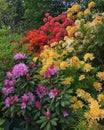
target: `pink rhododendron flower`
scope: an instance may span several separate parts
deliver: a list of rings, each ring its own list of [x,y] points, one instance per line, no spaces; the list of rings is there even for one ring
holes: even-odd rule
[[[4,85],[8,88],[12,86],[14,86],[14,85],[16,81],[14,80],[10,80],[6,79],[5,81],[4,79]]]
[[[21,109],[26,109],[28,103],[31,104],[34,102],[35,98],[33,94],[34,93],[29,92],[27,93],[26,93],[22,96],[21,101]]]
[[[23,63],[18,63],[20,64],[16,64],[13,69],[12,74],[13,72],[14,77],[19,78],[21,76],[26,75],[26,74],[28,71],[28,67]]]
[[[59,92],[59,90],[55,88],[53,89],[51,89],[49,93],[49,97],[52,98],[56,98],[54,97],[58,96]]]
[[[68,112],[66,111],[68,110],[64,110],[63,113],[64,118],[65,117],[69,116]]]
[[[6,75],[6,76],[8,79],[12,79],[13,78],[13,74],[11,72],[7,72]]]
[[[13,92],[14,92],[14,87],[10,87],[8,88],[4,87],[3,86],[2,91],[4,94],[5,95],[7,96],[9,94]]]
[[[41,98],[46,95],[47,91],[47,87],[43,85],[38,85],[37,89],[36,87],[36,92],[39,97]]]
[[[29,99],[28,100],[28,101],[31,105],[35,100],[35,95],[34,97],[33,93],[29,92],[27,94]]]
[[[35,105],[37,109],[39,109],[40,110],[42,106],[40,101],[36,101]]]
[[[47,112],[45,114],[46,118],[50,119],[51,118],[51,114],[49,109],[47,109]]]
[[[8,97],[5,99],[5,103],[6,107],[10,107],[10,102],[11,104],[10,99],[10,97]]]
[[[10,105],[14,103],[19,101],[18,98],[18,96],[10,96],[12,97],[8,97],[5,99],[5,103],[6,107],[10,107]]]
[[[16,53],[18,54],[14,55],[14,59],[17,60],[26,59],[28,57],[23,53]]]
[[[49,68],[44,75],[44,78],[52,78],[50,77],[59,71],[59,69],[54,67],[55,66],[50,66]]]

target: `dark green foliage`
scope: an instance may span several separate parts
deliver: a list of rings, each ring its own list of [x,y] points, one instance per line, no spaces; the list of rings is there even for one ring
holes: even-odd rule
[[[104,0],[94,0],[96,3],[96,7],[98,11],[103,12],[104,10]]]
[[[24,4],[23,5],[25,9],[23,20],[24,22],[24,29],[31,29],[40,27],[43,23],[42,20],[44,18],[44,14],[47,12],[51,14],[53,16],[60,14],[63,10],[65,10],[63,3],[58,0],[52,0],[54,1],[50,0],[43,0],[45,1],[37,0],[30,0],[32,1],[28,0],[24,0]]]

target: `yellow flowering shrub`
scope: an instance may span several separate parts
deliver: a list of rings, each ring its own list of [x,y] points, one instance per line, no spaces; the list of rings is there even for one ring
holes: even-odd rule
[[[95,2],[91,1],[88,5],[88,7],[83,11],[81,11],[81,9],[80,5],[76,4],[67,10],[66,14],[69,19],[74,19],[74,23],[71,27],[70,25],[66,27],[66,30],[69,36],[65,36],[64,39],[58,42],[54,42],[50,45],[44,46],[44,50],[40,53],[39,57],[34,57],[34,62],[38,62],[40,59],[39,73],[40,74],[36,77],[42,80],[41,82],[45,82],[44,76],[50,66],[53,66],[58,69],[60,73],[57,74],[57,78],[53,81],[50,82],[58,82],[59,85],[63,92],[63,94],[67,96],[68,95],[64,93],[65,88],[68,87],[68,89],[73,89],[73,93],[68,101],[65,100],[65,102],[69,102],[70,104],[68,109],[73,113],[73,117],[78,119],[75,119],[76,123],[80,118],[81,115],[81,122],[84,122],[85,129],[83,130],[92,130],[93,126],[94,125],[95,125],[94,130],[99,130],[100,126],[104,128],[102,123],[104,119],[104,91],[103,93],[104,87],[104,60],[102,61],[104,57],[104,55],[101,57],[99,50],[99,48],[102,49],[102,46],[99,47],[98,42],[98,38],[101,36],[98,37],[97,33],[99,26],[103,27],[104,21],[104,13],[97,13],[93,12],[94,7],[96,6]],[[63,99],[63,95],[58,99],[56,100]],[[102,53],[104,52],[103,48]],[[101,33],[102,35],[102,30]],[[64,107],[64,102],[63,105]]]

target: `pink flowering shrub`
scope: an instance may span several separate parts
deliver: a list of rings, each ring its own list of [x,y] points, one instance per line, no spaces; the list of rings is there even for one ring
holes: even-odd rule
[[[35,125],[36,126],[40,127],[44,122],[39,120],[44,119],[45,122],[49,121],[53,123],[51,124],[53,129],[56,129],[60,123],[64,123],[65,119],[69,120],[73,117],[70,117],[71,111],[68,107],[69,103],[69,99],[71,96],[72,90],[71,88],[70,90],[68,86],[66,86],[63,93],[63,89],[58,82],[61,80],[62,75],[62,71],[61,70],[53,66],[55,65],[50,65],[46,72],[43,76],[41,80],[38,77],[41,65],[41,60],[36,62],[36,63],[31,61],[26,54],[21,53],[15,54],[14,58],[14,62],[13,66],[10,71],[9,70],[6,74],[6,79],[4,80],[4,84],[2,88],[2,97],[4,101],[3,106],[4,116],[11,118],[20,117],[24,120],[25,123],[28,123],[28,125],[32,125],[35,129]],[[63,94],[67,93],[67,97]],[[64,100],[65,101],[67,102],[65,104]],[[68,124],[68,122],[65,123]],[[42,125],[41,128],[43,128]]]

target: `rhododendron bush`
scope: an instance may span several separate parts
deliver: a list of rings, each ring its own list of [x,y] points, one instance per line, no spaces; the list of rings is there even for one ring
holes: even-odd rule
[[[25,37],[23,37],[23,40],[22,38],[21,43],[29,42],[29,50],[33,51],[34,49],[39,52],[42,50],[43,50],[44,45],[48,44],[49,45],[53,42],[57,42],[63,39],[65,35],[66,36],[68,35],[66,29],[65,29],[67,25],[73,25],[74,27],[73,20],[71,20],[66,17],[66,13],[64,11],[63,13],[55,17],[50,16],[49,13],[47,13],[45,14],[45,18],[43,19],[44,23],[44,25],[39,28],[36,31],[36,29],[29,31]]]
[[[13,57],[14,61],[13,65],[10,71],[6,73],[6,78],[4,81],[4,85],[2,89],[4,104],[3,110],[4,112],[4,116],[14,118],[18,116],[22,118],[27,126],[28,125],[30,129],[34,128],[46,130],[98,130],[103,130],[104,128],[104,69],[103,65],[104,61],[102,57],[102,51],[104,47],[103,40],[102,40],[104,27],[104,13],[95,12],[94,7],[97,5],[93,2],[88,3],[88,8],[82,11],[80,5],[76,4],[71,7],[64,13],[54,18],[52,18],[47,12],[44,20],[45,24],[37,30],[30,31],[22,40],[22,42],[29,42],[31,51],[35,50],[39,54],[32,59],[30,55],[22,53],[18,53]]]

